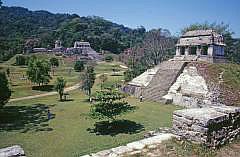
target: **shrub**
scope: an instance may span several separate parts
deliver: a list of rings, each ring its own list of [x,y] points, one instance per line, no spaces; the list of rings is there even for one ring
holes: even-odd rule
[[[112,62],[113,61],[113,57],[110,55],[109,55],[105,57],[105,61],[108,62]]]
[[[76,72],[80,72],[84,70],[84,65],[83,61],[76,61],[75,66],[74,64],[74,69]]]

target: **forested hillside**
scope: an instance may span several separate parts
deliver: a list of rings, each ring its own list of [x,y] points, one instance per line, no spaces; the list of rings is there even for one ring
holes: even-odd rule
[[[145,32],[145,28],[141,27],[137,29],[132,29],[111,22],[99,17],[81,17],[75,14],[72,15],[68,14],[55,14],[45,11],[31,11],[25,8],[19,7],[8,7],[4,6],[0,8],[0,60],[7,60],[12,56],[17,53],[21,53],[25,43],[27,39],[35,39],[38,41],[37,46],[40,47],[53,47],[54,41],[58,39],[63,40],[63,46],[68,47],[72,46],[74,41],[78,40],[82,40],[89,41],[92,45],[92,47],[98,51],[101,50],[107,50],[113,53],[120,53],[124,49],[137,42],[140,42],[144,36]]]

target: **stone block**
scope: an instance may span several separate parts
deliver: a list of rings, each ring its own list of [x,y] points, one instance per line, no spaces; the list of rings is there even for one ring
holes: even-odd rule
[[[21,157],[25,156],[24,150],[20,147],[22,146],[16,145],[14,146],[13,146],[5,148],[0,149],[0,157],[14,157],[12,156],[17,157]]]
[[[222,106],[215,106],[213,107],[202,108],[194,109],[187,109],[175,111],[173,115],[173,127],[174,133],[180,136],[191,140],[198,143],[202,143],[214,147],[231,141],[232,139],[237,137],[240,133],[240,125],[237,125],[240,123],[239,119],[240,113],[240,108],[236,107]]]
[[[111,150],[113,153],[118,154],[123,154],[128,152],[133,151],[133,148],[131,148],[127,146],[118,146],[120,147],[112,148]]]
[[[143,149],[146,145],[138,141],[136,142],[134,142],[127,144],[127,147],[134,149],[139,150]]]

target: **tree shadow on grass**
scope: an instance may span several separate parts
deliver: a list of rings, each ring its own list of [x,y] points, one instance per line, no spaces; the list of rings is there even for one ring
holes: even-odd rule
[[[54,87],[54,85],[44,85],[40,86],[34,86],[33,85],[32,90],[42,91],[44,91],[48,92],[53,91]]]
[[[97,135],[106,135],[115,136],[119,134],[134,134],[138,133],[142,131],[144,131],[144,126],[141,124],[137,123],[133,121],[127,120],[117,120],[112,122],[106,121],[97,122],[94,124],[94,128],[88,128],[87,131],[89,131],[91,133],[95,133]]]
[[[49,106],[48,106],[44,104],[33,104],[35,105],[27,106],[6,106],[1,109],[0,110],[0,132],[5,131],[14,131],[19,130],[23,133],[25,133],[29,131],[52,131],[53,129],[49,127],[48,122],[48,112]],[[55,114],[51,114],[51,119],[55,118]]]

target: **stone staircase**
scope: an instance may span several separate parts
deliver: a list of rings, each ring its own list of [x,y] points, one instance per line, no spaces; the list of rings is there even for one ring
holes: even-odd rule
[[[177,77],[181,74],[184,68],[187,63],[186,62],[178,61],[165,61],[160,64],[160,67],[158,71],[154,77],[152,79],[148,86],[144,88],[142,94],[144,99],[153,101],[160,102],[163,100],[162,97],[167,94],[168,91],[172,84],[176,81]]]

